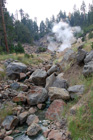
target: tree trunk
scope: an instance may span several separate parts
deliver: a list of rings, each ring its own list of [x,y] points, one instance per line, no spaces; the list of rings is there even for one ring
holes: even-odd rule
[[[6,27],[5,26],[4,15],[1,2],[0,3],[0,8],[1,12],[2,22],[4,33],[4,37],[6,49],[7,52],[9,52],[8,44],[7,40]]]

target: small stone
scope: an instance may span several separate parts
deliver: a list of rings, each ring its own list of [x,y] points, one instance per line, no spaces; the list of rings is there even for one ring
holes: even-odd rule
[[[45,104],[38,104],[37,106],[39,110],[40,108],[40,110],[45,108]]]
[[[3,139],[6,140],[13,140],[13,137],[9,136],[7,136]]]
[[[39,118],[35,115],[32,115],[28,116],[26,123],[29,125],[31,125],[33,123],[38,123],[39,122]]]
[[[20,124],[22,124],[26,121],[28,114],[28,112],[24,112],[19,115]]]
[[[32,114],[33,114],[38,110],[36,108],[32,107],[29,109],[29,113]]]
[[[20,80],[22,80],[26,78],[26,74],[24,73],[20,73]]]

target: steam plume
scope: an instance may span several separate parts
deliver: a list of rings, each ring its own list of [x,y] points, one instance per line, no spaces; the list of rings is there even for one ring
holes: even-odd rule
[[[58,22],[60,23],[55,23],[52,29],[52,33],[53,32],[55,37],[53,38],[54,37],[50,38],[52,37],[48,38],[48,39],[50,43],[48,47],[49,50],[54,51],[54,50],[57,51],[62,51],[67,48],[70,48],[72,43],[74,43],[76,41],[75,34],[76,33],[77,33],[81,32],[81,28],[79,26],[71,27],[68,23],[62,22]],[[58,46],[56,42],[60,42],[62,44]],[[55,40],[57,41],[54,41]]]

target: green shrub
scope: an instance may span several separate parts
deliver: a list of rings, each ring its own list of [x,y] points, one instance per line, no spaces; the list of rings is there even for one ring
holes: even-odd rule
[[[92,41],[91,47],[93,50],[93,43]]]
[[[88,38],[89,36],[89,39],[93,38],[93,33],[91,32],[90,31]]]
[[[25,58],[30,58],[30,55],[26,53],[24,55]]]
[[[45,48],[39,47],[38,50],[38,52],[46,52],[47,49]]]
[[[24,53],[24,49],[19,41],[18,43],[15,47],[15,52],[18,53]]]

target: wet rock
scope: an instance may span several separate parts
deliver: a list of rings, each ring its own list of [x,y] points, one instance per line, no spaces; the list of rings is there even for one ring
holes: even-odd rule
[[[84,60],[86,56],[87,52],[86,51],[82,49],[78,49],[77,60],[77,62],[79,65],[84,64]]]
[[[2,121],[2,126],[7,130],[8,130],[12,129],[16,127],[19,121],[17,117],[15,116],[10,115],[12,116],[7,116],[3,122]]]
[[[26,123],[29,125],[31,125],[33,123],[38,123],[39,122],[39,118],[35,115],[32,115],[28,116]]]
[[[93,72],[93,60],[85,64],[83,70],[83,74],[85,77],[92,76]]]
[[[13,90],[17,90],[20,86],[20,84],[16,82],[15,82],[10,85],[10,86]]]
[[[19,116],[19,118],[20,124],[24,124],[22,123],[26,122],[28,116],[28,112],[24,111],[26,112],[21,113]]]
[[[49,76],[55,72],[59,71],[59,67],[57,65],[53,65],[47,72],[47,73]]]
[[[38,134],[41,130],[40,126],[38,124],[34,123],[32,125],[28,127],[27,131],[27,135],[30,136],[34,136]]]
[[[62,137],[62,133],[60,131],[56,130],[52,130],[49,134],[48,136],[48,140],[53,140],[51,139],[56,140],[63,140]]]
[[[64,106],[66,105],[64,101],[60,100],[54,100],[51,104],[50,106],[46,112],[45,116],[46,116],[47,119],[52,120],[56,120],[60,119],[60,117],[62,113],[63,109],[64,111]]]
[[[47,90],[44,88],[39,87],[35,87],[35,89],[31,90],[30,91],[30,92],[27,96],[27,101],[29,105],[37,105],[37,104],[45,102],[47,100],[48,96]]]
[[[21,93],[19,93],[18,96],[17,96],[13,98],[13,102],[18,103],[18,102],[22,102],[25,103],[27,99],[25,95]]]
[[[19,73],[24,72],[25,74],[27,70],[27,66],[25,64],[17,62],[13,62],[11,63],[7,66],[6,71],[7,76],[11,79],[19,79]]]
[[[30,77],[30,78],[35,85],[40,86],[45,86],[47,74],[46,71],[45,71],[41,69],[38,69],[34,72],[33,72],[31,76]]]
[[[6,140],[14,140],[13,137],[9,136],[7,136],[3,139]]]
[[[66,100],[70,99],[70,97],[69,93],[66,89],[54,87],[50,87],[49,89],[49,93],[48,93],[51,101],[54,101],[56,99],[61,99]]]
[[[32,107],[29,109],[29,114],[33,114],[38,110],[36,108]]]
[[[85,63],[87,63],[91,61],[93,61],[93,50],[89,52],[84,60]]]
[[[77,96],[81,96],[83,94],[84,90],[84,85],[74,85],[76,86],[69,87],[68,90],[70,94],[71,97],[74,98]]]

